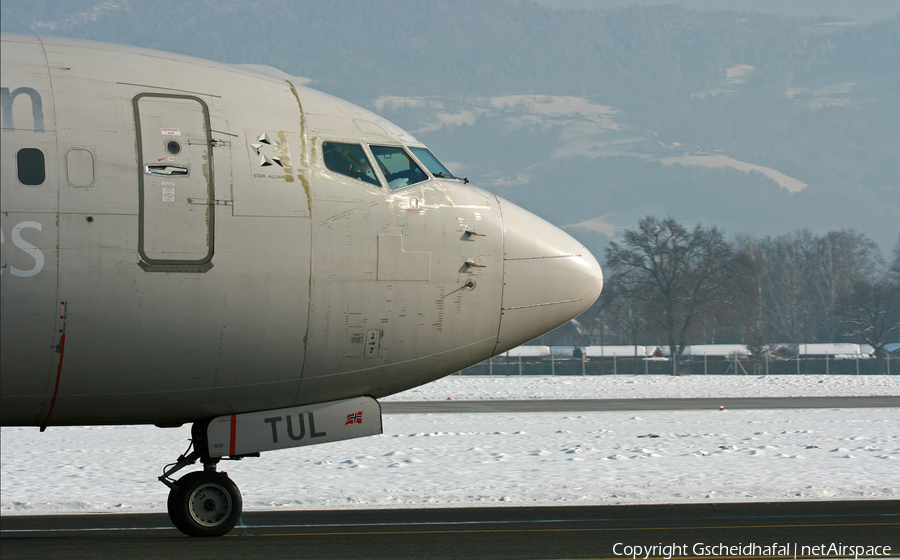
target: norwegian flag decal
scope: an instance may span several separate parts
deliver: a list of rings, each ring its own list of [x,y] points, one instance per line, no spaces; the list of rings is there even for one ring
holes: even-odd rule
[[[362,418],[363,412],[359,411],[352,414],[348,414],[346,419],[345,425],[355,424],[360,424],[363,422]]]

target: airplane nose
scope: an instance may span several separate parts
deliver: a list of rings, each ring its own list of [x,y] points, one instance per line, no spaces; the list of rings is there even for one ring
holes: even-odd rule
[[[533,339],[577,316],[591,306],[599,296],[603,285],[603,274],[595,257],[579,242],[557,227],[514,204],[498,197],[502,214],[504,279],[499,337],[495,355]]]

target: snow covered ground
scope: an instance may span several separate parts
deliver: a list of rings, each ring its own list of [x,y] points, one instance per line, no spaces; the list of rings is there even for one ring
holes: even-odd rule
[[[453,375],[382,400],[428,400],[452,398],[458,400],[483,399],[568,399],[641,398],[794,397],[849,396],[900,396],[900,376],[795,375],[747,376],[698,375],[677,377],[656,375],[554,376],[463,376]]]
[[[841,499],[900,499],[900,408],[857,409],[652,411],[631,412],[386,415],[383,436],[267,453],[261,457],[221,464],[242,490],[246,510],[503,505],[551,505]],[[3,515],[87,512],[164,512],[167,489],[155,477],[188,446],[189,428],[127,427],[50,428],[42,434],[35,428],[0,429],[0,511]],[[744,376],[464,377],[454,376],[394,397],[390,400],[565,398],[615,398],[900,395],[900,376]]]

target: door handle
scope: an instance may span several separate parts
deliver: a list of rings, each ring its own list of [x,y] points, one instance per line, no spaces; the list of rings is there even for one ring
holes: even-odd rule
[[[144,168],[144,172],[151,175],[168,177],[185,176],[189,176],[189,169],[187,166],[168,164],[164,163],[162,164],[145,164]]]

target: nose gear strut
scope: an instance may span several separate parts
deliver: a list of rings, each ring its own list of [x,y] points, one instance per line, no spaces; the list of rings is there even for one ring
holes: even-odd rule
[[[210,458],[206,441],[206,428],[210,421],[202,421],[192,424],[192,439],[187,451],[179,457],[176,462],[167,466],[159,480],[170,488],[167,504],[168,513],[173,524],[182,532],[190,536],[221,536],[229,532],[236,524],[242,512],[242,498],[238,488],[225,472],[216,472],[216,466],[221,458]],[[176,472],[199,461],[203,463],[203,470],[191,472],[176,480],[171,477]],[[240,460],[242,456],[228,459]],[[255,454],[246,456],[259,456]]]
[[[225,472],[216,472],[216,466],[221,459],[236,460],[251,456],[258,457],[261,452],[338,441],[379,434],[383,432],[380,404],[370,395],[341,400],[276,409],[230,414],[196,422],[192,425],[190,446],[175,462],[166,466],[159,480],[170,488],[167,505],[169,515],[174,525],[185,534],[193,536],[222,536],[235,526],[241,514],[242,502],[239,490]],[[178,480],[172,478],[174,473],[197,462],[203,463],[203,470],[189,473]]]

